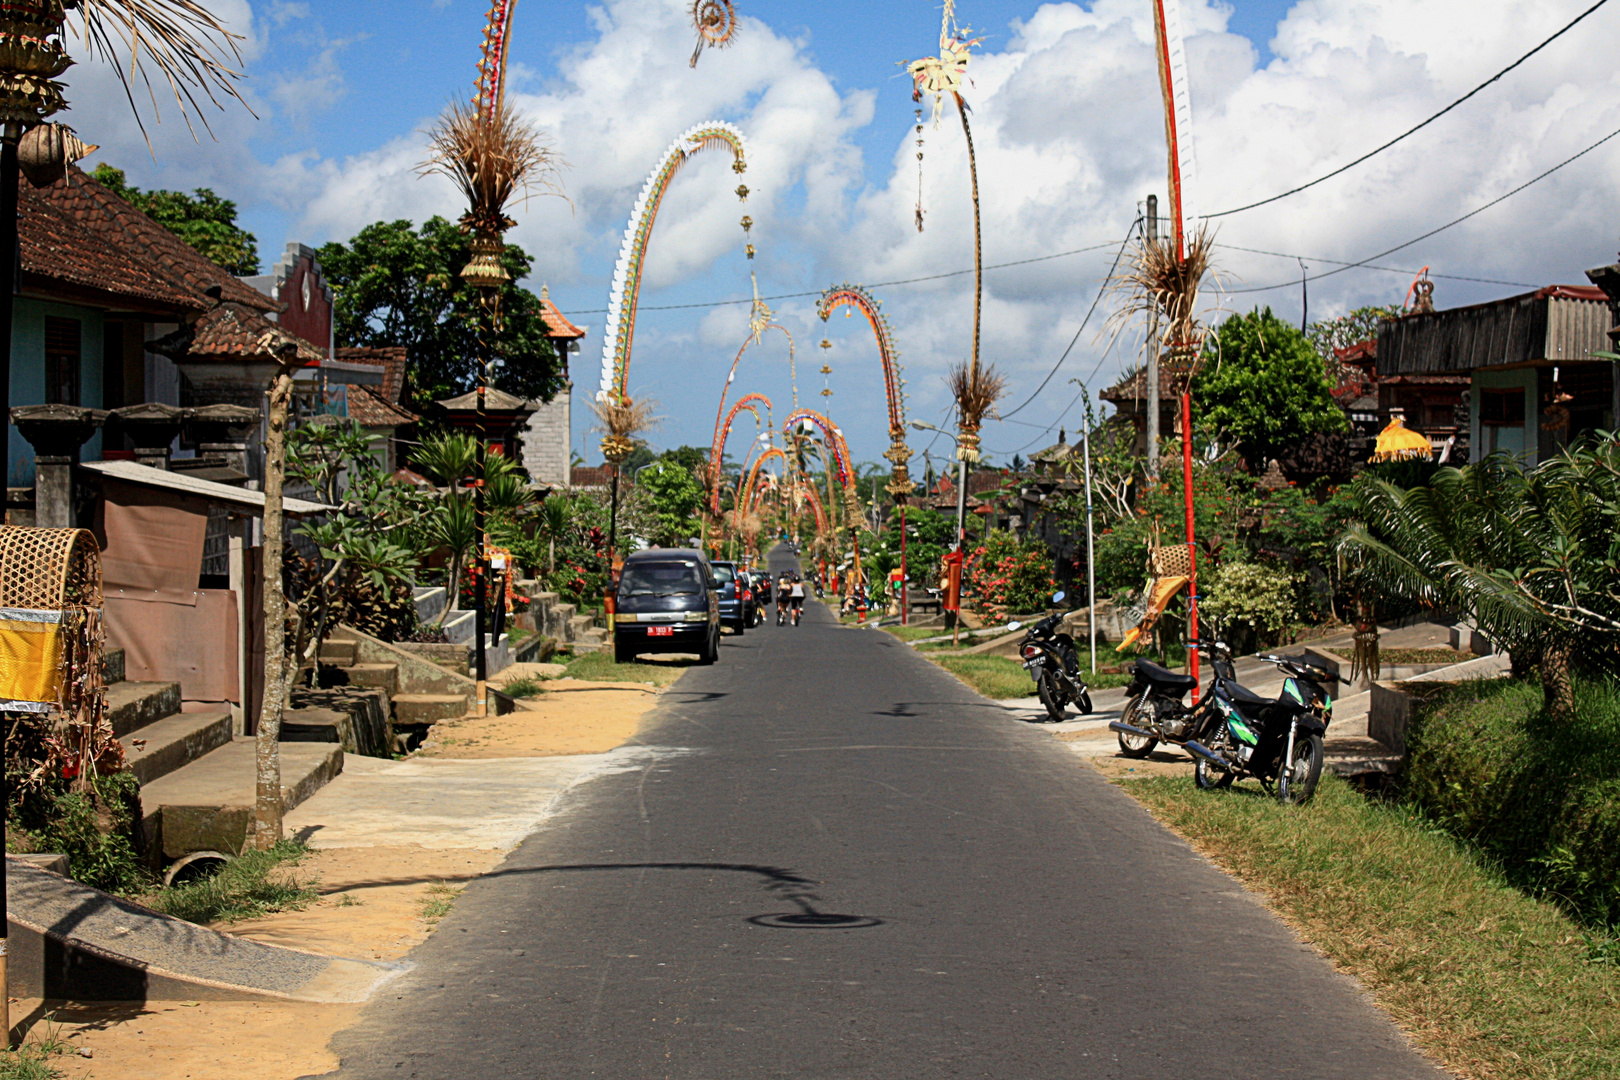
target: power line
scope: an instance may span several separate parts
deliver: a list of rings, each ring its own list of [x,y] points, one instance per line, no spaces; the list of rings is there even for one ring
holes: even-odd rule
[[[1073,250],[1042,256],[989,265],[982,269],[991,270],[1012,267],[1053,260],[1107,248],[1113,244],[1109,241]],[[753,303],[753,297],[738,299],[655,306],[638,306],[637,311],[657,311],[705,308]],[[867,288],[879,288],[911,284],[943,279],[974,273],[973,267],[961,270],[912,278],[871,283]],[[822,295],[822,290],[807,291],[772,295],[759,298],[769,301]],[[566,315],[606,314],[607,308],[561,312]]]
[[[1289,253],[1278,252],[1217,242],[1215,246],[1232,250],[1291,259],[1319,262],[1339,266],[1363,265],[1367,269],[1398,273],[1404,275],[1416,275],[1422,271],[1405,268],[1385,267],[1362,264],[1354,264],[1341,260],[1336,260]],[[1427,277],[1457,281],[1505,285],[1517,287],[1533,288],[1540,287],[1534,284],[1497,279],[1435,273],[1430,272]]]
[[[1316,179],[1265,199],[1228,210],[1201,216],[1206,219],[1219,218],[1263,206],[1306,190],[1343,173],[1395,145],[1453,110],[1508,74],[1604,5],[1609,0],[1598,0],[1592,6],[1495,75],[1418,124],[1364,155]]]
[[[1335,269],[1305,278],[1308,282],[1336,275],[1350,269],[1366,266],[1376,260],[1405,249],[1451,228],[1499,204],[1577,160],[1620,135],[1619,128],[1596,142],[1501,196],[1447,223],[1396,246],[1361,260],[1344,264]],[[1297,279],[1269,286],[1230,290],[1223,290],[1224,295],[1235,295],[1262,292],[1293,286],[1298,283]]]
[[[1071,341],[1042,382],[1024,403],[1004,414],[1003,419],[1015,415],[1036,400],[1062,365],[1088,324],[1107,288],[1107,282],[1113,279],[1115,271],[1126,247],[1143,219],[1139,216],[1129,227],[1126,235],[1121,241],[1108,274],[1093,300],[1091,305]]]

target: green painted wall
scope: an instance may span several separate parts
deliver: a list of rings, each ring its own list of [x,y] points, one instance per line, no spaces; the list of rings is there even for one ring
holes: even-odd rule
[[[103,383],[103,312],[98,309],[18,297],[14,302],[10,383],[10,406],[15,407],[44,403],[45,364],[44,347],[45,317],[50,316],[77,319],[81,324],[79,387],[81,406],[102,407]],[[33,448],[8,422],[9,442],[6,465],[6,486],[11,487],[31,487],[34,482]],[[102,437],[98,431],[81,452],[83,460],[100,460]]]
[[[1471,430],[1470,434],[1471,460],[1479,460],[1495,449],[1517,455],[1523,455],[1528,465],[1536,465],[1539,436],[1539,413],[1537,397],[1537,371],[1532,368],[1507,370],[1477,370],[1473,372],[1470,390]],[[1498,389],[1521,388],[1525,396],[1525,424],[1520,428],[1491,427],[1481,424],[1481,392],[1483,388]]]

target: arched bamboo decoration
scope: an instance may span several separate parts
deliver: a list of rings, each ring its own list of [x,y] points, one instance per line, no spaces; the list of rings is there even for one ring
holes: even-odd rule
[[[723,386],[717,411],[714,437],[718,440],[723,416],[725,414],[727,398],[741,360],[750,345],[758,343],[764,332],[774,328],[781,331],[788,339],[790,371],[793,379],[794,407],[798,408],[797,397],[795,353],[795,343],[791,333],[786,328],[774,323],[768,323],[759,327],[757,332],[751,332],[739,349],[728,372],[727,378]]]
[[[622,401],[627,398],[627,382],[643,265],[661,200],[679,167],[693,154],[711,146],[724,145],[732,151],[734,172],[746,171],[745,140],[740,130],[728,123],[713,121],[693,126],[673,142],[646,181],[638,197],[625,232],[610,291],[607,319],[604,330],[602,366],[597,399]],[[747,188],[740,185],[736,192],[745,200]]]
[[[840,307],[850,307],[860,310],[870,325],[877,340],[886,389],[891,446],[884,456],[893,463],[893,472],[887,491],[898,501],[909,497],[915,486],[909,476],[908,462],[911,454],[905,440],[906,426],[902,371],[891,328],[881,310],[881,304],[862,286],[845,283],[825,290],[818,304],[817,313],[824,322]]]
[[[755,402],[762,402],[769,411],[772,406],[770,400],[762,394],[750,393],[739,399],[733,406],[723,423],[717,424],[711,449],[710,475],[711,499],[711,508],[714,513],[720,513],[720,480],[722,472],[722,462],[725,445],[736,416],[745,409],[753,413],[757,421],[761,421]]]

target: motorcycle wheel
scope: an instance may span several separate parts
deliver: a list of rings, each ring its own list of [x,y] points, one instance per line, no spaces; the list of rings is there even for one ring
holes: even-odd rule
[[[1324,762],[1324,749],[1321,737],[1316,734],[1295,739],[1293,759],[1278,775],[1276,786],[1276,796],[1282,804],[1300,805],[1310,800],[1318,785]]]
[[[1089,692],[1082,691],[1076,703],[1078,711],[1083,715],[1087,715],[1093,712],[1093,706]]]
[[[1049,722],[1060,723],[1065,719],[1065,709],[1066,703],[1062,692],[1056,682],[1056,677],[1049,672],[1043,670],[1037,683],[1039,697],[1048,714]]]
[[[1217,790],[1230,787],[1236,777],[1232,771],[1219,771],[1206,759],[1198,757],[1195,762],[1195,786],[1200,790]]]
[[[1145,738],[1121,732],[1118,735],[1118,744],[1122,755],[1127,758],[1138,759],[1147,757],[1158,745],[1157,738]],[[1139,699],[1132,699],[1126,707],[1120,719],[1123,723],[1135,725]]]

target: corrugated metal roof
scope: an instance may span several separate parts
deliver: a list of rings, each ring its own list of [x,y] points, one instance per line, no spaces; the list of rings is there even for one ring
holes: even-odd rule
[[[1588,360],[1593,351],[1610,348],[1607,332],[1614,321],[1602,291],[1586,286],[1551,286],[1533,292],[1478,305],[1409,315],[1382,323],[1377,348],[1379,376],[1459,373],[1528,363]]]

